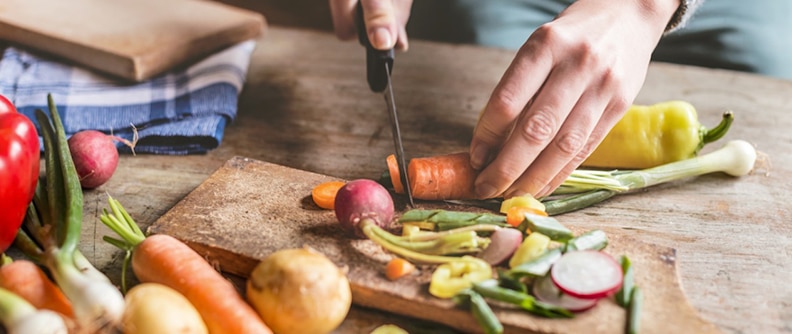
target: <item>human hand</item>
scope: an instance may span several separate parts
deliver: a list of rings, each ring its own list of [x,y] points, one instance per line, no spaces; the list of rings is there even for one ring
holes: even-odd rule
[[[548,195],[574,171],[596,147],[632,103],[644,81],[651,55],[672,15],[679,5],[679,0],[630,1],[580,0],[572,4],[555,19],[537,29],[521,48],[493,92],[474,131],[470,149],[472,167],[481,170],[475,184],[479,198],[531,194],[539,198]]]
[[[408,46],[406,27],[412,4],[412,0],[360,0],[364,14],[364,20],[368,37],[373,47],[380,50],[385,50],[393,48],[400,50],[407,50]],[[355,22],[355,12],[358,0],[329,0],[335,33],[340,40],[349,40],[357,37]]]

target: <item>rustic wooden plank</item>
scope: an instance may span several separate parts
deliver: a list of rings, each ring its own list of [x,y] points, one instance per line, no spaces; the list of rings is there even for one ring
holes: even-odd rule
[[[134,81],[142,81],[168,70],[181,66],[229,46],[261,35],[265,28],[265,21],[262,15],[256,12],[209,1],[197,0],[171,0],[167,1],[151,0],[121,1],[84,0],[59,1],[55,0],[5,0],[0,6],[0,39],[58,56],[83,66]]]
[[[789,332],[792,327],[792,287],[786,282],[792,275],[792,214],[789,204],[792,200],[792,157],[787,153],[792,142],[792,109],[792,82],[735,72],[658,63],[652,64],[637,103],[649,103],[673,99],[689,100],[698,108],[703,124],[715,124],[724,110],[734,110],[738,119],[726,139],[746,138],[771,158],[773,165],[769,175],[757,174],[737,180],[717,174],[616,198],[600,206],[560,217],[564,223],[576,228],[606,227],[646,242],[677,249],[677,263],[681,286],[695,309],[725,332],[742,333]],[[367,90],[362,51],[355,42],[340,43],[329,33],[273,28],[260,41],[253,57],[247,83],[241,96],[239,117],[227,130],[222,146],[204,156],[123,156],[117,173],[106,186],[87,192],[82,251],[117,281],[121,253],[103,243],[100,237],[109,233],[98,221],[107,192],[122,201],[144,228],[156,220],[231,158],[238,155],[344,179],[378,176],[385,168],[381,158],[392,150],[382,97]],[[511,51],[413,41],[409,52],[397,54],[394,81],[407,154],[414,156],[465,150],[478,112],[512,56]],[[377,317],[378,312],[357,309],[340,332],[370,329],[373,324],[390,322],[390,316]]]

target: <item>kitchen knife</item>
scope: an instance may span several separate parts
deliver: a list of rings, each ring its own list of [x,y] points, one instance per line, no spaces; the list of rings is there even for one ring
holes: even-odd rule
[[[384,92],[384,96],[390,120],[396,160],[397,161],[401,182],[409,201],[410,206],[414,208],[414,201],[406,168],[403,144],[401,136],[396,106],[394,98],[391,76],[391,72],[394,60],[394,49],[378,50],[374,48],[369,40],[367,35],[363,18],[363,11],[360,2],[358,2],[355,21],[357,28],[359,41],[366,49],[367,80],[370,88],[373,92]]]

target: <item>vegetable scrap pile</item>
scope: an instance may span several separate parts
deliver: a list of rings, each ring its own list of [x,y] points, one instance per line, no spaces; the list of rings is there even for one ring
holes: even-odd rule
[[[515,197],[505,200],[498,213],[414,209],[406,211],[396,219],[397,227],[393,228],[394,219],[393,202],[387,189],[373,180],[357,179],[348,182],[336,192],[334,203],[334,211],[341,227],[353,238],[365,237],[392,253],[393,257],[383,268],[384,276],[391,280],[407,278],[415,269],[415,264],[433,264],[428,293],[437,298],[452,299],[461,307],[467,307],[486,333],[502,333],[503,327],[490,306],[490,301],[505,303],[537,316],[553,318],[570,318],[595,306],[600,300],[612,297],[629,312],[629,323],[626,328],[632,333],[638,332],[638,316],[641,301],[640,290],[632,281],[632,267],[624,255],[618,260],[604,251],[609,241],[602,230],[592,230],[576,236],[554,218],[548,216],[542,203],[530,196]],[[327,188],[329,184],[318,184],[316,188]],[[401,230],[401,234],[393,234],[391,230]]]

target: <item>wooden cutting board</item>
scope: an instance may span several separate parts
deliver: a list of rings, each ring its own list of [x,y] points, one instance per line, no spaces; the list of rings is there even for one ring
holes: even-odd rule
[[[264,17],[258,13],[210,1],[196,0],[4,0],[0,2],[0,39],[8,42],[62,57],[75,63],[109,74],[135,81],[142,81],[175,67],[187,64],[233,44],[256,37],[264,31],[266,25]]]
[[[412,317],[438,322],[466,332],[480,332],[479,327],[468,311],[456,307],[451,301],[434,298],[427,292],[432,266],[420,267],[418,275],[393,282],[384,277],[383,269],[391,255],[368,240],[352,240],[339,230],[333,211],[319,209],[311,200],[310,191],[317,184],[335,178],[242,157],[234,157],[169,211],[150,226],[148,232],[167,234],[182,240],[224,271],[246,277],[260,260],[276,250],[309,246],[324,253],[338,265],[349,267],[348,276],[352,287],[354,303]],[[616,234],[609,234],[610,244],[606,251],[615,256],[627,254],[633,262],[636,283],[645,291],[641,322],[642,333],[718,333],[714,325],[703,320],[688,302],[681,288],[676,269],[676,253],[673,249],[645,243]],[[626,313],[610,299],[605,299],[594,308],[571,319],[549,319],[537,317],[508,307],[492,307],[508,333],[623,333]],[[442,206],[447,209],[468,210],[472,208]],[[397,210],[404,209],[404,204],[397,198]],[[424,203],[417,206],[428,208],[437,208]]]

